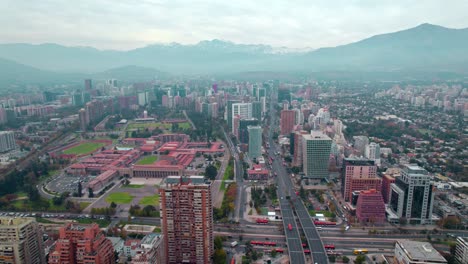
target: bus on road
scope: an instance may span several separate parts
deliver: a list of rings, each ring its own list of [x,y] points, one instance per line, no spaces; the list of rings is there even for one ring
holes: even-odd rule
[[[366,249],[354,249],[353,253],[356,255],[367,254],[368,252],[368,250]]]

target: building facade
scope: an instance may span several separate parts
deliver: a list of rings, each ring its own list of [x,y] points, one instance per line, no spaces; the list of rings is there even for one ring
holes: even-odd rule
[[[321,179],[328,179],[329,175],[328,170],[328,163],[330,155],[331,149],[331,143],[332,141],[329,137],[322,133],[317,131],[312,131],[311,134],[303,135],[302,137],[303,153],[303,169],[306,178]]]
[[[413,164],[408,164],[402,169],[400,177],[396,178],[395,183],[391,183],[391,192],[389,205],[391,209],[398,217],[407,219],[410,223],[419,224],[431,223],[432,217],[434,194],[432,189],[433,187],[430,181],[430,177],[425,169]]]
[[[391,190],[391,184],[394,183],[395,183],[395,177],[391,175],[387,174],[383,174],[382,179],[382,187],[381,191],[384,201],[387,204],[389,202]]]
[[[160,190],[160,199],[162,227],[165,249],[166,263],[170,264],[181,263],[195,263],[199,264],[210,263],[214,249],[213,240],[213,217],[211,195],[210,184],[206,183],[203,176],[170,176],[165,181]]]
[[[468,237],[457,237],[457,242],[455,252],[455,260],[457,264],[461,264],[468,263]]]
[[[345,201],[350,201],[352,196],[352,192],[357,191],[368,190],[372,189],[381,190],[381,182],[380,178],[377,178],[377,167],[373,161],[365,159],[359,158],[348,158],[344,160],[343,164],[342,179],[342,185],[341,185],[343,197],[344,197]]]
[[[296,111],[292,110],[283,110],[281,111],[280,122],[280,131],[281,135],[289,135],[293,130],[295,123],[295,121]]]
[[[88,225],[82,224],[68,223],[66,226],[59,229],[59,237],[56,243],[55,249],[49,256],[49,264],[75,263],[76,264],[88,264],[92,263],[97,264],[110,264],[115,263],[115,256],[112,242],[107,239],[97,224],[92,224]]]
[[[385,213],[385,205],[381,193],[374,189],[365,191],[361,191],[358,198],[356,208],[356,215],[360,223],[383,224],[385,221],[386,216]]]
[[[252,159],[260,157],[262,154],[261,150],[262,144],[262,128],[259,126],[247,126],[249,138],[248,151],[249,157]]]
[[[16,144],[13,131],[0,131],[0,152],[6,152],[12,150],[16,148]]]
[[[5,264],[14,264],[21,263],[42,264],[46,263],[44,253],[42,237],[42,233],[38,226],[34,218],[22,218],[0,217],[0,263]]]

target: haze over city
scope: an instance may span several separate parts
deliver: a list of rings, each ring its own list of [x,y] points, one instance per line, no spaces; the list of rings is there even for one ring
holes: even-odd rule
[[[306,1],[226,1],[222,3],[218,1],[170,1],[156,0],[134,1],[87,0],[70,3],[66,1],[38,1],[33,3],[26,1],[5,0],[0,3],[3,12],[0,21],[4,26],[0,32],[0,43],[54,43],[70,46],[89,46],[101,49],[129,50],[152,44],[177,42],[183,44],[194,44],[204,40],[219,39],[245,44],[261,44],[294,49],[314,49],[348,44],[374,35],[406,29],[425,23],[435,24],[451,28],[468,28],[468,18],[465,12],[468,8],[468,2],[463,0],[443,1],[438,0],[416,1],[355,1],[336,0]]]

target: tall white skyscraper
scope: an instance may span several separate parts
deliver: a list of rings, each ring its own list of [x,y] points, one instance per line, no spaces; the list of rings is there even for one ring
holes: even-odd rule
[[[252,118],[252,104],[250,103],[235,103],[233,104],[232,105],[232,117],[239,116],[239,119],[247,119]],[[232,121],[232,127],[234,127],[234,121]],[[234,129],[232,132],[234,133]]]
[[[331,149],[331,145],[332,141],[329,137],[321,132],[317,131],[312,131],[311,134],[307,134],[302,136],[303,144],[302,142],[303,152],[303,170],[306,178],[321,179],[327,179],[329,175],[328,171],[328,167]]]
[[[373,142],[367,145],[366,144],[365,153],[365,157],[371,160],[375,161],[376,165],[380,165],[380,145],[376,143]]]

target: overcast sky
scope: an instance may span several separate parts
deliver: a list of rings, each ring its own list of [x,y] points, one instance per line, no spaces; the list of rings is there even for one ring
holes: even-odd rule
[[[0,43],[55,43],[72,46],[91,46],[101,49],[114,49],[127,50],[155,43],[164,43],[177,42],[185,44],[192,44],[204,40],[219,39],[248,44],[266,44],[278,47],[283,46],[294,48],[335,46],[352,42],[374,35],[410,28],[425,22],[455,28],[468,28],[468,0],[302,0],[217,0],[75,0],[0,0],[0,9],[2,13],[0,17]]]

